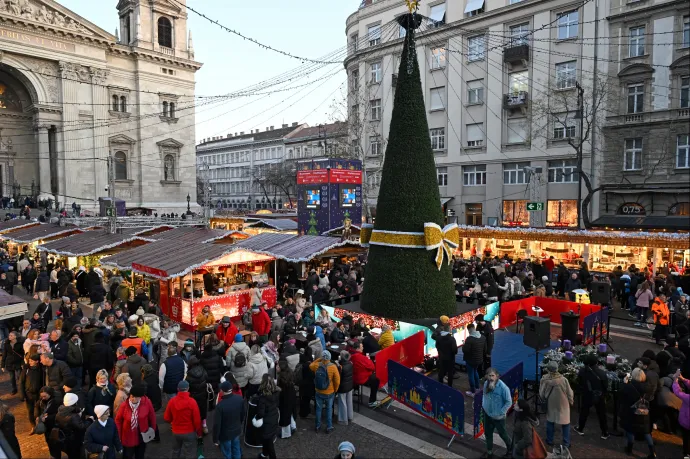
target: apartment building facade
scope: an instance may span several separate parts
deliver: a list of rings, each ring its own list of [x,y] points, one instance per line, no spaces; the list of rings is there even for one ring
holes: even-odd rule
[[[295,122],[290,125],[284,124],[277,129],[270,125],[263,131],[256,129],[247,134],[243,132],[205,139],[196,147],[197,163],[197,173],[200,180],[207,180],[211,190],[210,195],[211,204],[217,209],[241,210],[274,209],[282,209],[289,200],[286,194],[277,186],[271,185],[266,178],[270,168],[283,164],[285,160],[285,137],[301,129],[306,126]]]
[[[601,226],[648,229],[690,230],[690,14],[687,1],[631,1],[617,0],[612,2],[608,13],[610,42],[607,57],[611,62],[608,76],[612,87],[604,139],[602,182],[604,188],[600,202],[601,217],[596,223]]]
[[[609,12],[608,0],[586,2],[555,0],[428,0],[420,2],[419,13],[426,17],[416,36],[417,53],[427,109],[430,140],[436,159],[439,189],[444,210],[461,224],[545,227],[571,227],[577,224],[578,181],[576,151],[568,140],[580,136],[574,106],[561,113],[549,103],[552,97],[577,97],[576,84],[592,88],[595,75],[607,73],[608,63],[603,59],[595,61],[594,35],[608,36],[605,17]],[[407,11],[404,3],[396,0],[365,0],[359,10],[348,17],[346,24],[349,53],[346,61],[351,124],[362,123],[363,129],[351,134],[365,152],[366,182],[375,189],[380,182],[380,170],[389,128],[404,31],[394,24],[394,19]],[[587,142],[583,147],[583,171],[593,171],[598,149]],[[527,212],[527,202],[544,202],[544,211]],[[590,174],[594,186],[598,186],[598,174]],[[596,204],[592,210],[595,218],[600,208]]]

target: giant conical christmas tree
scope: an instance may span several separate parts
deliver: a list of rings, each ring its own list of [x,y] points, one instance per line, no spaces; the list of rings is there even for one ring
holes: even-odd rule
[[[396,247],[394,241],[390,244],[375,244],[378,231],[417,233],[424,231],[425,223],[435,223],[443,228],[443,213],[441,207],[433,152],[431,146],[418,64],[415,49],[414,30],[419,23],[420,16],[409,14],[398,19],[408,29],[398,72],[398,78],[377,206],[377,216],[370,246],[361,306],[366,312],[391,318],[412,319],[452,315],[455,311],[455,297],[451,271],[445,257],[439,270],[436,261],[437,252],[424,248]],[[380,239],[397,233],[378,233]]]

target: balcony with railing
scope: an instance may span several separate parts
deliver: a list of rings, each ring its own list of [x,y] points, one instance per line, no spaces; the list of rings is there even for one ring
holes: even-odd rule
[[[528,104],[528,91],[520,91],[513,93],[504,95],[503,104],[503,108],[507,110],[527,108]]]
[[[512,44],[508,47],[504,49],[503,55],[503,59],[505,63],[518,63],[529,60],[529,44]]]
[[[160,52],[166,55],[173,56],[175,55],[174,50],[175,49],[164,46],[159,46]]]

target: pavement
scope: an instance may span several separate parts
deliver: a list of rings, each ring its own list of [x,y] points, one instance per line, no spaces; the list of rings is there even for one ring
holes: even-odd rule
[[[357,447],[357,457],[376,458],[479,458],[485,451],[483,439],[472,439],[472,401],[467,397],[465,407],[465,435],[454,439],[448,447],[451,437],[447,431],[396,402],[385,408],[374,410],[366,408],[366,395],[360,411],[355,408],[354,422],[347,426],[338,425],[334,420],[335,431],[329,435],[323,433],[315,434],[313,428],[313,415],[306,420],[297,419],[298,429],[290,439],[278,439],[276,445],[277,456],[281,458],[328,458],[336,456],[338,443],[349,440]],[[585,436],[579,436],[571,429],[571,453],[574,458],[598,458],[617,459],[630,458],[624,454],[624,437],[611,436],[608,440],[600,440],[595,412],[591,412]],[[30,429],[25,409],[16,396],[10,396],[9,377],[3,373],[0,377],[0,400],[9,406],[17,419],[16,429],[24,458],[48,458],[48,451],[42,436],[27,436]],[[633,334],[634,329],[616,329],[612,327],[610,344],[614,351],[630,359],[638,357],[647,349],[660,350],[644,331]],[[670,436],[654,430],[653,435],[657,448],[657,458],[681,458],[682,442],[679,436]],[[162,409],[157,415],[163,440],[147,447],[146,459],[169,458],[171,448],[164,440],[170,438],[169,425],[162,420]],[[204,442],[204,455],[208,458],[221,458],[220,451],[212,444],[210,436],[206,436]],[[466,374],[462,372],[454,382],[454,387],[464,392],[469,386]],[[30,313],[39,302],[26,296],[20,288],[16,288],[15,294],[28,300]],[[636,442],[635,457],[647,457],[647,448],[642,442]],[[258,455],[260,450],[243,446],[244,458]],[[545,417],[542,415],[538,433],[545,439]],[[497,438],[495,454],[502,455],[506,452]],[[579,415],[575,406],[571,411],[571,420],[575,424]],[[509,417],[508,426],[511,433],[513,420]],[[556,445],[560,442],[560,434],[557,428]],[[613,425],[613,417],[609,415],[609,426]],[[212,429],[212,414],[207,424]]]

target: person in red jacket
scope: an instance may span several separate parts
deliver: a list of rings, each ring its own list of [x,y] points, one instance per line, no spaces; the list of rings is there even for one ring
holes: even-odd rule
[[[121,404],[116,414],[115,421],[120,437],[123,446],[124,458],[131,459],[143,459],[145,456],[146,444],[142,439],[141,433],[153,435],[156,428],[156,415],[152,403],[149,398],[145,396],[147,387],[143,384],[138,384],[133,386],[130,391],[129,398]]]
[[[199,408],[197,403],[189,394],[189,384],[185,379],[178,383],[178,393],[169,401],[164,414],[164,421],[171,423],[174,440],[172,458],[185,458],[192,457],[196,450],[197,439],[202,437],[202,426]]]
[[[237,327],[232,323],[229,316],[224,316],[221,321],[220,325],[216,329],[216,335],[219,340],[226,343],[227,347],[230,347],[234,343],[235,335],[239,332]]]
[[[353,383],[358,386],[364,386],[368,387],[370,391],[369,400],[369,406],[374,408],[377,404],[377,392],[379,388],[380,381],[375,374],[375,368],[374,364],[370,358],[362,353],[363,349],[361,341],[355,340],[352,346],[351,358],[350,360],[353,366]]]
[[[272,323],[270,318],[264,308],[267,304],[265,301],[260,307],[256,305],[252,307],[252,325],[253,329],[259,336],[259,342],[262,344],[267,342],[269,333],[270,333]]]

